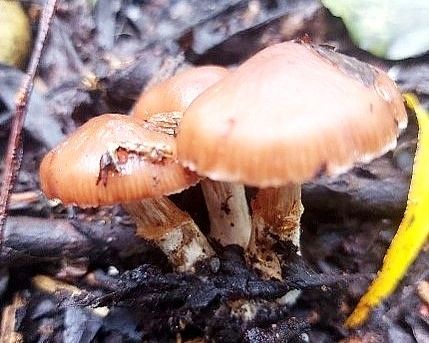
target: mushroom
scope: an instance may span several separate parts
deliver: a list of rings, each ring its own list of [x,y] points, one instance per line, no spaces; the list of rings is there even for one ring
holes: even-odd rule
[[[292,242],[299,251],[300,219],[302,208],[300,197],[300,185],[322,174],[334,175],[347,171],[356,163],[366,163],[395,147],[398,134],[407,124],[407,117],[401,96],[395,85],[383,71],[353,58],[337,53],[328,48],[314,46],[303,42],[286,42],[266,48],[252,57],[227,76],[199,96],[185,112],[177,138],[178,158],[184,165],[199,174],[217,181],[242,183],[260,188],[252,204],[252,236],[247,255],[248,259],[267,277],[281,278],[281,265],[273,246],[278,242]]]
[[[182,115],[195,98],[212,85],[229,74],[228,70],[222,67],[212,66],[204,66],[192,68],[182,71],[171,78],[156,85],[142,94],[132,110],[132,115],[146,120],[163,132],[176,135]],[[201,185],[205,199],[210,221],[210,236],[223,245],[236,244],[246,248],[249,242],[251,230],[251,222],[243,185],[224,182],[219,182],[208,179],[202,179]]]
[[[157,244],[178,271],[192,271],[196,262],[212,255],[213,251],[206,239],[190,216],[176,207],[165,195],[179,192],[198,182],[198,176],[180,166],[176,160],[176,148],[175,139],[168,135],[148,130],[144,125],[144,121],[118,114],[106,114],[91,119],[79,128],[65,141],[48,153],[44,158],[40,167],[40,176],[41,188],[48,198],[59,198],[65,204],[71,204],[83,207],[92,207],[121,203],[136,221],[138,235]]]

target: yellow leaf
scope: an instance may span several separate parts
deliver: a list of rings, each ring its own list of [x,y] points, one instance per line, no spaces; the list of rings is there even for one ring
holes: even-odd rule
[[[428,114],[419,103],[416,97],[411,94],[404,95],[407,106],[415,111],[419,127],[417,150],[415,156],[413,170],[406,211],[396,234],[384,258],[383,264],[381,269],[364,296],[360,300],[357,306],[346,322],[346,326],[353,328],[362,324],[367,318],[371,310],[392,293],[417,256],[428,237],[429,233],[429,123]]]
[[[22,67],[25,63],[29,51],[31,36],[29,21],[19,2],[20,1],[0,0],[0,63],[11,65],[17,67]]]

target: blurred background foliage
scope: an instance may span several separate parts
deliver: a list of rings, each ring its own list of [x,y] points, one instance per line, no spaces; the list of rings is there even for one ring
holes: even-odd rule
[[[22,67],[26,62],[31,39],[31,34],[29,22],[27,17],[18,1],[4,0],[0,0],[0,62],[11,66]]]
[[[429,50],[429,26],[428,22],[429,14],[429,0],[423,0],[322,0],[322,2],[330,11],[333,15],[341,17],[353,41],[361,48],[368,51],[377,56],[393,60],[398,60],[420,55]]]

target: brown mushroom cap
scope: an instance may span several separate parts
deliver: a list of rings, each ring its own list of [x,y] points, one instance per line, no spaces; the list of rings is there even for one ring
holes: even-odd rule
[[[43,192],[50,198],[57,198],[66,204],[74,204],[84,207],[130,202],[149,197],[155,197],[178,192],[196,183],[199,179],[195,174],[181,167],[176,161],[176,143],[173,137],[145,129],[141,120],[118,114],[106,114],[91,119],[74,132],[67,140],[48,153],[44,158],[40,167],[40,181]],[[107,158],[109,150],[118,155],[117,167]]]
[[[202,66],[188,69],[180,72],[172,77],[154,86],[142,94],[133,109],[133,115],[142,119],[149,119],[153,114],[165,112],[184,112],[195,98],[213,84],[223,78],[229,73],[227,69],[219,66]]]
[[[244,183],[260,187],[278,186],[292,182],[302,183],[321,173],[331,175],[347,170],[356,162],[366,162],[394,147],[400,130],[407,125],[407,117],[400,93],[394,84],[383,71],[354,59],[320,47],[314,47],[303,43],[287,42],[272,46],[256,54],[228,76],[214,85],[195,100],[184,114],[177,139],[179,160],[185,165],[201,174],[216,180]]]

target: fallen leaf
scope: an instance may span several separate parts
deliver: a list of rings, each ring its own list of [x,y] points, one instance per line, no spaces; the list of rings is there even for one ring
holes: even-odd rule
[[[419,129],[418,142],[410,188],[408,196],[408,201],[404,216],[396,234],[384,258],[383,265],[377,276],[365,294],[360,300],[357,306],[346,322],[346,326],[353,328],[362,324],[367,319],[370,311],[374,308],[384,299],[392,294],[398,284],[407,271],[409,267],[414,261],[428,237],[429,233],[429,178],[427,177],[429,168],[429,115],[419,103],[416,97],[407,93],[404,97],[408,106],[414,110],[418,121]]]

